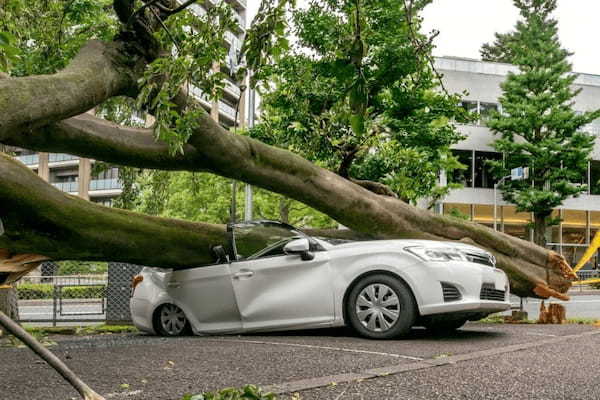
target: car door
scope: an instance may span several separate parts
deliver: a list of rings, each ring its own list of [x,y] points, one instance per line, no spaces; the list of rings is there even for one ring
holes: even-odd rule
[[[331,273],[327,251],[314,252],[314,259],[305,261],[298,255],[280,255],[249,260],[235,261],[231,263],[232,282],[244,329],[277,328],[325,324],[334,320],[334,305]]]
[[[167,285],[168,293],[184,311],[197,331],[204,332],[223,332],[240,330],[242,326],[241,317],[237,305],[232,283],[230,266],[227,262],[223,264],[211,265],[174,271]]]

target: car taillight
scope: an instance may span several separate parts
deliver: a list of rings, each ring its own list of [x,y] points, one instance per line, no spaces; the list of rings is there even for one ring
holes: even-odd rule
[[[133,296],[135,289],[143,280],[143,276],[141,275],[137,275],[132,278],[131,289],[131,296]]]

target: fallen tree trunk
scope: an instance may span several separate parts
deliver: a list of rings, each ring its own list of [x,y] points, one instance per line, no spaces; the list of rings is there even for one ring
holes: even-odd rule
[[[190,222],[147,216],[127,211],[103,207],[64,193],[43,181],[24,166],[4,155],[0,155],[0,217],[4,222],[6,233],[0,239],[0,248],[8,249],[13,253],[37,253],[57,260],[64,259],[118,261],[161,267],[177,267],[209,263],[215,259],[210,246],[226,243],[226,231],[224,226]],[[379,209],[361,211],[364,217],[371,220],[371,230],[360,230],[382,238],[403,237],[451,240],[465,240],[481,245],[485,242],[498,259],[498,266],[506,271],[511,279],[512,291],[522,296],[536,296],[547,297],[553,293],[535,293],[535,287],[545,285],[544,278],[550,275],[549,288],[562,293],[569,287],[569,281],[565,279],[560,258],[552,260],[552,253],[547,252],[548,258],[543,265],[511,257],[510,253],[517,254],[535,246],[523,241],[491,231],[486,227],[430,214],[418,209],[415,217],[405,211],[413,208],[394,199],[398,204],[395,208],[389,205],[389,210],[384,214],[378,214]],[[381,218],[397,218],[405,229],[391,225],[396,231],[386,230],[390,225],[381,223]],[[356,185],[356,190],[364,191],[363,196],[374,195]],[[432,234],[437,224],[440,234]],[[404,221],[407,215],[415,220]],[[396,209],[398,215],[389,214]],[[429,224],[421,229],[419,224]],[[341,230],[340,235],[348,233]]]

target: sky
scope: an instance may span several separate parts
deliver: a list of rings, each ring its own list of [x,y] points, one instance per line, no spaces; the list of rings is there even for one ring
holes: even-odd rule
[[[511,0],[434,0],[423,12],[424,23],[423,32],[429,32],[433,29],[439,30],[440,34],[434,42],[436,46],[434,56],[455,56],[479,59],[479,50],[482,44],[493,40],[495,32],[511,31],[519,15]],[[583,73],[600,74],[600,4],[599,0],[558,0],[558,7],[554,16],[559,22],[559,35],[562,45],[570,51],[575,53],[571,58],[574,71]],[[248,0],[248,21],[255,13],[261,0]],[[300,0],[298,4],[304,4],[306,0]]]

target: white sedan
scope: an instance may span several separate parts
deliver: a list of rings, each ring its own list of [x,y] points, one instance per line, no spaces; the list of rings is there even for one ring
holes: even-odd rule
[[[464,243],[418,240],[345,241],[311,237],[289,225],[271,221],[257,221],[230,225],[230,242],[215,248],[215,264],[173,270],[169,269],[145,268],[134,278],[130,304],[133,322],[140,330],[168,336],[174,336],[192,332],[198,334],[213,334],[331,327],[349,325],[363,336],[379,339],[399,337],[408,333],[412,326],[421,326],[440,331],[455,330],[469,320],[475,320],[509,308],[509,282],[504,272],[495,267],[495,258],[484,250]]]

